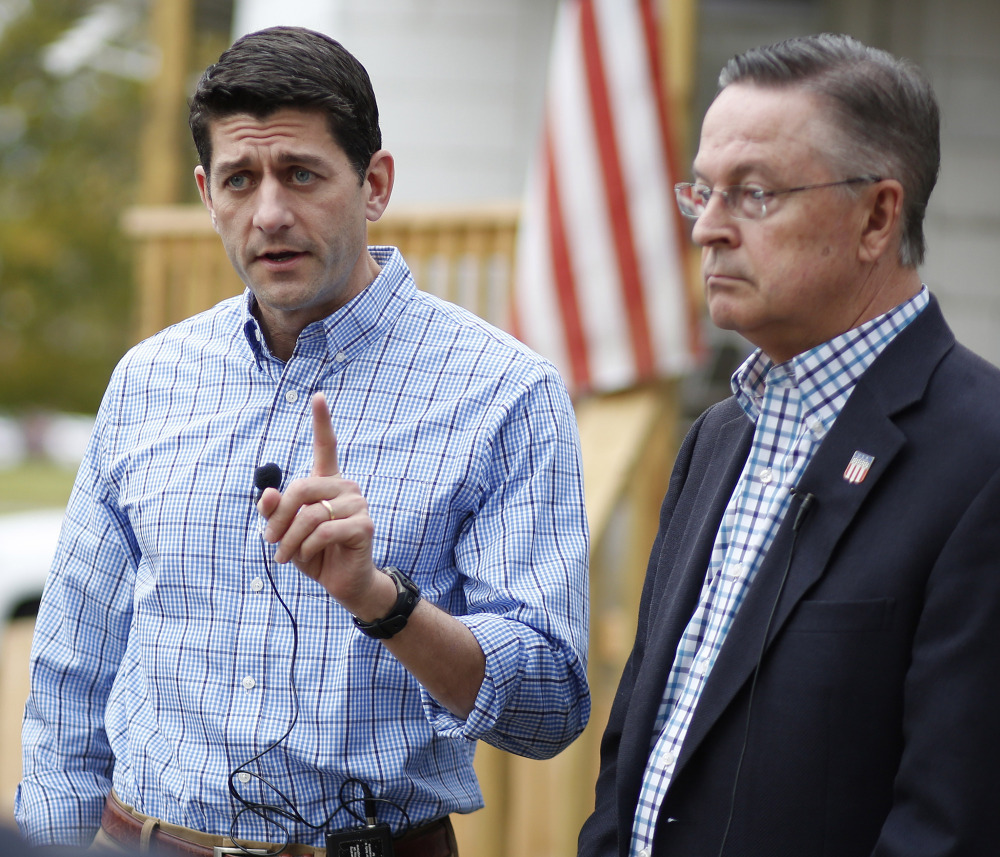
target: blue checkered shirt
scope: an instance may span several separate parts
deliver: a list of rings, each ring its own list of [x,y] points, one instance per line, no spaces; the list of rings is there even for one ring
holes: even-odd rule
[[[32,655],[32,688],[24,728],[24,778],[17,797],[17,820],[33,842],[83,843],[95,833],[109,788],[142,813],[202,831],[228,835],[237,804],[229,797],[229,772],[277,741],[236,786],[245,797],[283,805],[278,789],[309,824],[285,821],[293,841],[323,844],[322,830],[356,825],[337,796],[347,777],[356,777],[404,811],[413,825],[483,805],[472,764],[476,739],[531,757],[552,756],[578,735],[587,721],[588,541],[576,420],[565,389],[554,368],[513,339],[453,305],[418,291],[398,250],[371,248],[383,271],[369,287],[339,312],[304,329],[287,364],[269,354],[245,294],[162,332],[131,350],[112,376],[72,498],[39,615]],[[342,472],[360,485],[375,524],[374,562],[408,572],[427,597],[469,626],[486,655],[486,677],[467,721],[440,707],[380,644],[355,628],[348,613],[294,566],[273,564],[273,546],[263,546],[251,489],[255,465],[276,461],[287,482],[310,473],[312,453],[310,396],[323,390],[331,410]],[[237,828],[242,838],[281,842],[280,832],[248,813]],[[392,804],[377,803],[378,817],[400,831],[404,817]]]
[[[917,296],[885,314],[781,364],[774,365],[760,350],[755,351],[732,377],[734,395],[756,427],[750,453],[722,518],[697,606],[679,642],[654,727],[651,751],[642,784],[632,828],[630,857],[649,857],[652,847],[659,810],[670,785],[676,763],[700,696],[735,616],[791,502],[791,492],[848,399],[858,379],[896,335],[928,305],[929,295],[925,287]]]

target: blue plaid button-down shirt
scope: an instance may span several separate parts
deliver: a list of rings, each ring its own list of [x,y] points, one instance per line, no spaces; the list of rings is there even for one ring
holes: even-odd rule
[[[236,807],[229,794],[230,772],[277,741],[235,786],[246,798],[284,804],[257,776],[273,784],[311,825],[286,821],[292,840],[323,845],[323,830],[356,825],[338,798],[346,777],[357,777],[403,810],[414,825],[483,803],[471,763],[477,738],[527,756],[549,756],[569,744],[587,721],[588,538],[575,417],[564,386],[552,367],[511,338],[458,308],[418,291],[402,258],[393,248],[371,248],[383,271],[367,289],[339,312],[304,329],[287,364],[269,355],[245,294],[168,329],[131,350],[114,373],[71,499],[37,624],[24,735],[24,778],[17,797],[18,820],[33,842],[85,842],[94,834],[108,789],[145,814],[203,831],[228,835]],[[374,561],[405,570],[429,599],[460,618],[473,631],[486,655],[486,677],[470,717],[458,720],[431,699],[379,642],[360,634],[344,609],[292,565],[275,566],[262,542],[251,490],[255,465],[275,461],[288,481],[309,474],[312,454],[310,396],[321,389],[330,405],[342,470],[366,495],[375,526]],[[280,831],[247,814],[237,829],[242,838],[281,842]],[[402,812],[379,802],[378,817],[401,830]]]
[[[716,537],[699,602],[679,642],[655,724],[652,745],[633,822],[630,856],[650,855],[659,811],[671,782],[678,757],[704,686],[741,604],[791,502],[791,492],[863,374],[895,336],[928,305],[929,295],[925,287],[918,295],[888,313],[781,364],[775,365],[758,349],[732,377],[734,395],[756,427],[747,462],[731,496]]]

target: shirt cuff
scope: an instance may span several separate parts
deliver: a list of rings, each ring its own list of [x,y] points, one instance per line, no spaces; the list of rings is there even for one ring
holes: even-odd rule
[[[476,638],[485,655],[485,675],[468,719],[459,718],[441,705],[421,686],[421,699],[425,716],[436,733],[444,737],[462,738],[472,741],[480,740],[494,729],[512,694],[516,692],[523,674],[523,655],[525,648],[514,628],[523,627],[526,633],[531,631],[518,623],[488,613],[456,617],[467,626]]]

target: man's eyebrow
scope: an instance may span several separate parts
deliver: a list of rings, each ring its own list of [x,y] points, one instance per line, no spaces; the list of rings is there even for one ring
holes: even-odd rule
[[[329,168],[329,161],[321,156],[305,153],[289,152],[279,152],[275,158],[281,165],[299,165],[316,169]]]
[[[213,172],[217,175],[226,174],[239,171],[246,168],[251,162],[250,158],[246,157],[236,159],[219,161],[213,165]]]
[[[726,172],[727,179],[725,183],[729,185],[739,184],[746,181],[747,177],[755,175],[759,181],[766,184],[770,181],[773,174],[769,164],[755,161],[737,165]],[[692,176],[697,182],[708,184],[705,174],[694,164],[692,170]]]
[[[296,165],[318,170],[330,168],[328,161],[320,156],[310,154],[302,152],[287,151],[275,153],[275,161],[283,166]],[[248,168],[254,164],[256,159],[249,156],[245,156],[234,159],[220,161],[213,167],[217,175],[223,175],[241,171]]]

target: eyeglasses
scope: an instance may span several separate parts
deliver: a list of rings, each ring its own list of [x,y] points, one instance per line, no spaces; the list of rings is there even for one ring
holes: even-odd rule
[[[779,190],[768,190],[752,185],[734,185],[722,188],[714,189],[703,183],[677,183],[674,188],[678,207],[682,215],[691,219],[697,219],[705,212],[713,194],[721,196],[733,218],[744,220],[760,220],[767,216],[769,203],[772,198],[782,195],[823,188],[860,183],[875,183],[881,181],[880,177],[873,175],[866,175],[833,182],[801,186]]]

